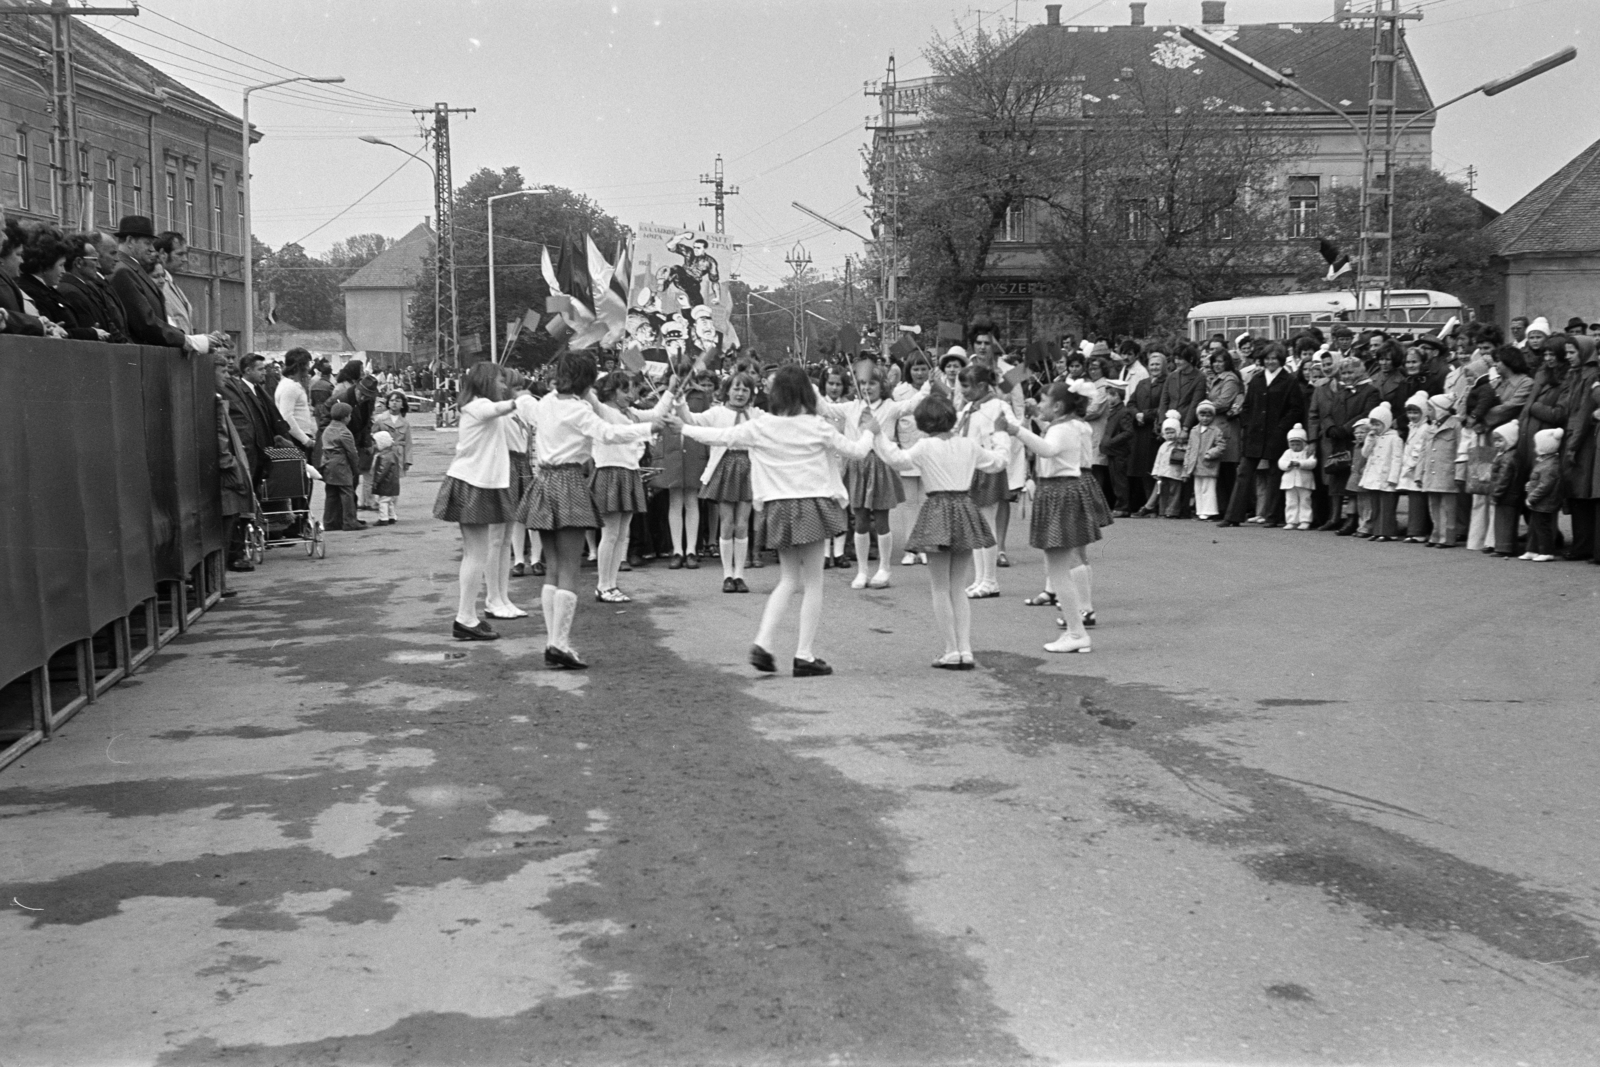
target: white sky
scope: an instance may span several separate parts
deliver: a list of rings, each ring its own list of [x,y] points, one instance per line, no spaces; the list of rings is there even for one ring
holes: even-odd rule
[[[729,199],[728,231],[747,246],[739,269],[756,285],[784,277],[783,254],[800,238],[820,268],[838,266],[861,242],[810,220],[789,206],[795,199],[865,233],[859,155],[873,101],[862,96],[863,81],[880,78],[892,50],[903,78],[928,72],[920,51],[931,35],[973,25],[980,4],[994,3],[981,17],[1044,21],[1043,3],[1025,0],[541,0],[156,0],[136,19],[93,18],[91,23],[237,113],[240,87],[296,72],[344,75],[348,88],[418,107],[442,100],[478,111],[452,124],[456,185],[481,167],[519,166],[531,183],[554,183],[586,193],[626,224],[712,222],[697,200],[711,191],[696,181],[720,151],[739,196]],[[1431,92],[1439,101],[1571,43],[1580,48],[1578,61],[1496,98],[1473,97],[1442,113],[1434,142],[1436,167],[1458,174],[1475,164],[1480,198],[1502,210],[1600,136],[1594,84],[1600,50],[1600,0],[1404,0],[1426,17],[1408,32]],[[432,212],[431,185],[426,168],[355,138],[369,132],[417,149],[416,120],[404,108],[351,96],[331,87],[293,87],[303,100],[275,91],[252,94],[252,120],[266,135],[252,155],[255,233],[273,246],[299,239],[314,253],[355,232],[403,233]],[[1229,22],[1314,21],[1330,17],[1334,0],[1228,0]],[[1119,23],[1128,20],[1127,0],[1063,0],[1064,21]],[[1148,22],[1199,22],[1200,0],[1149,0]],[[330,220],[401,164],[401,171],[337,221]],[[197,32],[263,57],[243,56]]]

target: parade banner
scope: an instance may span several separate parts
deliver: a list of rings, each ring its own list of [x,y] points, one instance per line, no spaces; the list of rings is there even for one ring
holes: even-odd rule
[[[218,491],[215,392],[210,361],[165,349],[7,336],[0,338],[0,685],[44,664],[59,648],[88,637],[154,595],[157,581],[181,580],[210,553],[222,547],[222,521]]]
[[[682,356],[720,353],[740,346],[732,324],[732,295],[723,278],[727,267],[734,262],[735,250],[728,235],[643,223],[636,227],[632,251],[632,276],[628,304],[628,341],[646,352],[662,348],[673,361]]]

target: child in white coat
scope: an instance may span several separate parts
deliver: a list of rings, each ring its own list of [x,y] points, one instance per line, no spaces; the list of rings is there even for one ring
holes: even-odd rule
[[[1316,465],[1316,456],[1307,447],[1307,435],[1303,426],[1297,422],[1288,433],[1288,447],[1279,458],[1278,465],[1282,475],[1279,486],[1285,493],[1285,529],[1309,530],[1312,511],[1311,499],[1314,486],[1313,471]]]
[[[1369,431],[1363,447],[1365,462],[1360,481],[1361,490],[1370,493],[1374,501],[1373,542],[1386,542],[1399,540],[1399,532],[1396,522],[1398,496],[1404,445],[1393,425],[1393,413],[1389,404],[1383,401],[1369,415]]]

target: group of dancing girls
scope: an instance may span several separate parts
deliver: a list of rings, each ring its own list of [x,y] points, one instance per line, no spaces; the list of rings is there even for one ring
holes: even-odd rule
[[[461,525],[463,542],[458,609],[451,633],[460,640],[492,640],[499,636],[477,612],[477,594],[487,586],[484,615],[499,620],[527,615],[509,601],[503,559],[513,522],[542,533],[551,575],[542,589],[547,665],[568,670],[587,667],[570,641],[586,534],[601,529],[596,598],[619,603],[614,577],[626,550],[627,521],[646,504],[639,455],[651,434],[676,434],[710,448],[700,496],[718,502],[725,592],[749,592],[743,577],[749,508],[756,508],[765,545],[778,554],[781,575],[765,606],[749,659],[762,672],[778,670],[772,649],[795,592],[802,594],[792,671],[799,678],[833,673],[814,650],[822,615],[823,561],[831,543],[850,529],[845,506],[856,512],[857,589],[887,586],[894,545],[888,516],[911,488],[922,502],[905,549],[928,563],[935,621],[946,643],[936,669],[973,670],[970,604],[996,551],[992,514],[1016,441],[1037,456],[1037,494],[1029,542],[1045,552],[1050,580],[1045,596],[1060,605],[1064,634],[1044,647],[1051,652],[1089,652],[1093,580],[1083,551],[1112,520],[1092,478],[1079,476],[1091,434],[1082,416],[1090,390],[1073,382],[1049,386],[1035,412],[1044,432],[1037,435],[1011,418],[1009,406],[995,400],[993,373],[985,366],[965,367],[958,375],[959,401],[928,367],[895,399],[885,396],[885,381],[875,369],[864,372],[854,401],[824,401],[801,366],[782,366],[770,380],[765,411],[752,408],[757,382],[737,372],[724,385],[722,404],[692,411],[673,380],[651,408],[641,408],[629,376],[613,374],[596,389],[596,363],[587,352],[565,352],[558,358],[553,390],[538,400],[522,389],[518,373],[480,362],[461,381],[458,449],[435,503],[435,517]],[[880,570],[867,575],[872,537],[878,540]],[[917,436],[908,446],[903,428],[909,417]]]

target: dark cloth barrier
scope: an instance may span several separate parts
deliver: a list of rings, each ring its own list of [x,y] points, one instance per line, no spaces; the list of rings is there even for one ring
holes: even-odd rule
[[[210,361],[164,349],[0,336],[0,685],[43,665],[56,650],[89,636],[153,596],[158,581],[181,580],[223,542],[216,469],[215,400]]]

